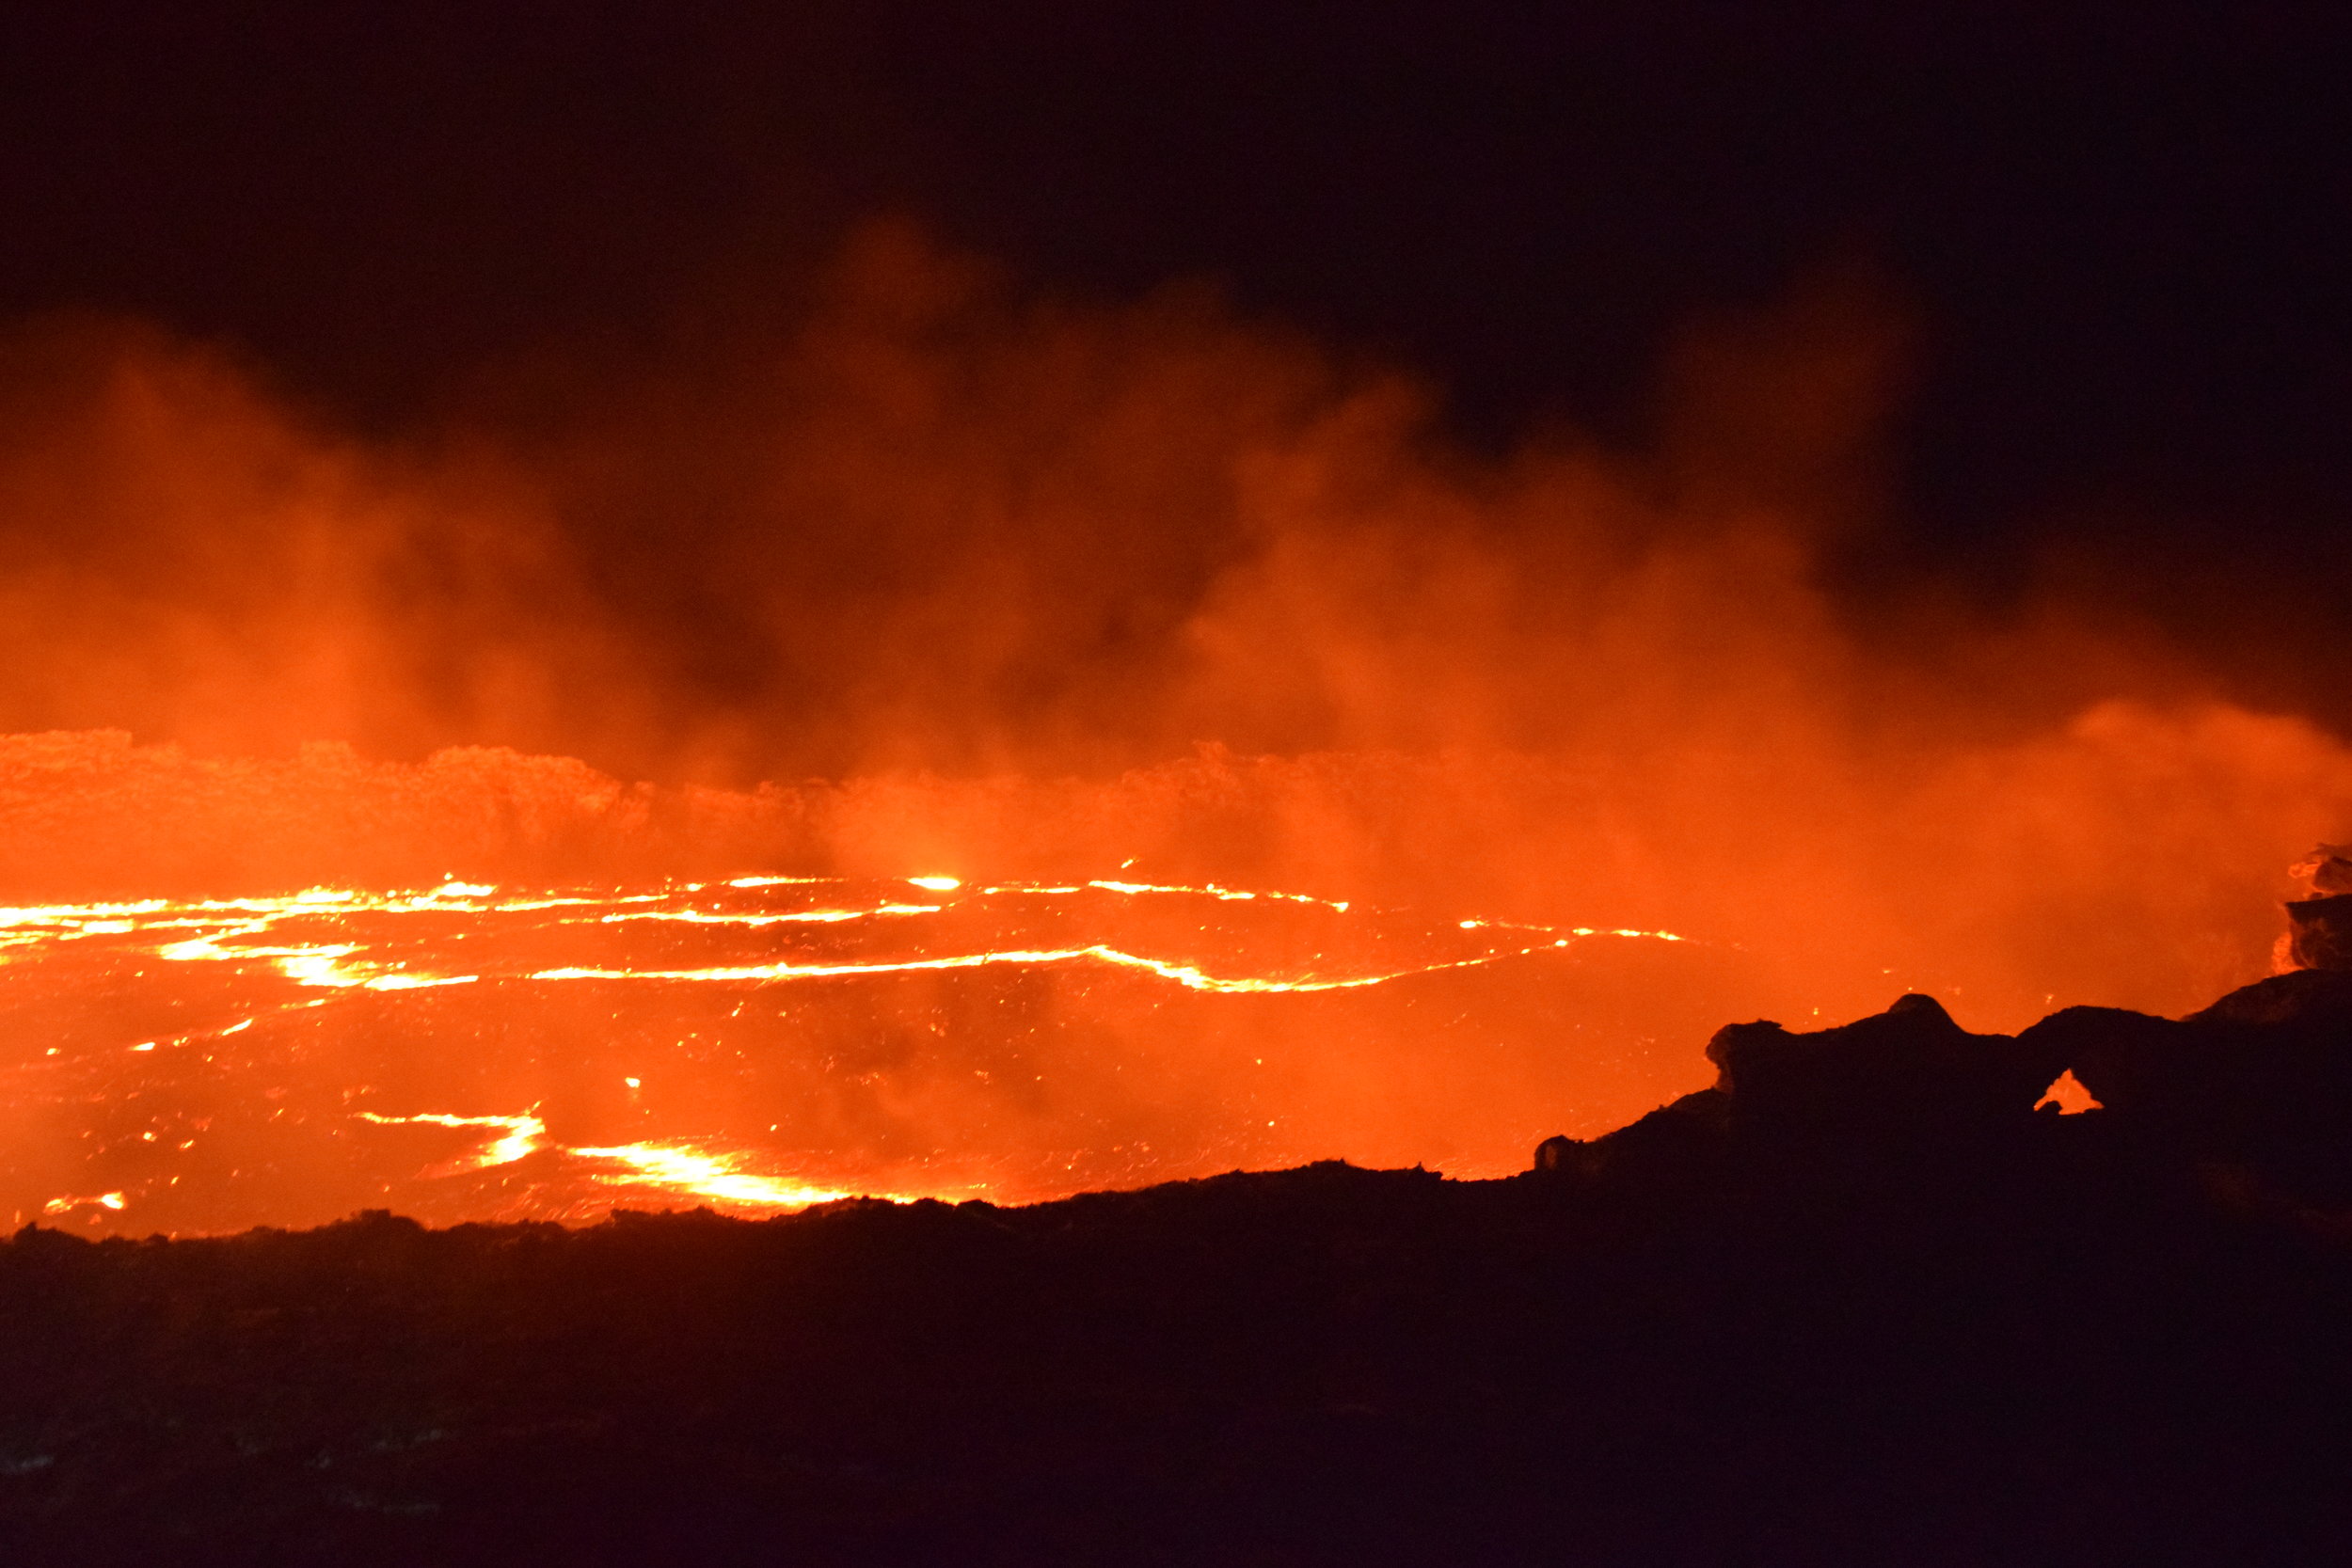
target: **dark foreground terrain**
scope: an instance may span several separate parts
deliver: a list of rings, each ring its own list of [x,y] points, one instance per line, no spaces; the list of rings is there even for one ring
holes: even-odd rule
[[[623,1214],[596,1228],[473,1226],[437,1232],[380,1213],[310,1232],[96,1244],[33,1228],[0,1245],[0,1560],[421,1563],[2093,1563],[2342,1561],[2352,1527],[2352,975],[2311,972],[2263,983],[2185,1022],[2074,1008],[2016,1037],[1966,1036],[1926,998],[1814,1037],[1744,1024],[1716,1037],[1723,1084],[1595,1143],[1552,1142],[1529,1176],[1482,1184],[1327,1164],[1014,1209],[852,1203],[770,1223]],[[2074,1117],[2031,1108],[2065,1067],[2106,1104]]]

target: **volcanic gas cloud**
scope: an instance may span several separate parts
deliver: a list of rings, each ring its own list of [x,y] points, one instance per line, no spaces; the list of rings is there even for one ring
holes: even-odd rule
[[[1899,317],[1848,287],[1693,334],[1664,379],[1657,440],[1636,454],[1549,431],[1499,456],[1452,442],[1426,390],[1179,290],[1121,307],[1042,302],[899,226],[879,225],[754,331],[682,336],[659,371],[562,356],[501,371],[427,434],[362,437],[299,405],[224,351],[116,321],[22,325],[0,359],[0,855],[8,1211],[135,1230],[319,1220],[368,1204],[440,1216],[585,1213],[616,1200],[774,1208],[845,1190],[1024,1196],[1321,1156],[1498,1173],[1546,1132],[1598,1132],[1707,1080],[1700,1043],[1725,1018],[1841,1019],[1926,990],[1974,1028],[2010,1030],[2069,1002],[2179,1011],[2264,972],[2284,885],[2268,874],[2352,816],[2352,754],[2317,721],[2219,701],[2196,652],[2064,594],[2026,594],[1994,616],[1915,578],[1858,594],[1839,568],[1883,524],[1880,430],[1905,352]]]

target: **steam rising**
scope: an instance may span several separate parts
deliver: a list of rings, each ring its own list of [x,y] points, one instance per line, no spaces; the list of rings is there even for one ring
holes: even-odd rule
[[[0,843],[9,881],[30,891],[788,870],[859,874],[1219,879],[1460,914],[1665,927],[1756,954],[1788,1006],[1874,1008],[1901,988],[1938,990],[1974,1028],[2010,1027],[2071,1001],[2184,1009],[2264,969],[2286,863],[2352,816],[2352,752],[2314,724],[2201,698],[2194,657],[2088,610],[2049,601],[1995,626],[1933,595],[1862,604],[1824,587],[1839,550],[1873,524],[1878,420],[1902,366],[1896,319],[1849,289],[1692,339],[1657,453],[1631,458],[1554,434],[1498,460],[1450,445],[1425,391],[1179,291],[1115,308],[1025,300],[987,269],[888,225],[858,237],[783,326],[656,372],[516,378],[430,440],[343,436],[215,350],[122,324],[53,320],[19,328],[0,360]]]

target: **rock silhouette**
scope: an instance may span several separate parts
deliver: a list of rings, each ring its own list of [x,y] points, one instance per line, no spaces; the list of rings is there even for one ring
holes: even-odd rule
[[[2281,969],[2352,971],[2352,846],[2322,844],[2289,872],[2307,887],[2310,896],[2286,903],[2290,929],[2281,943],[2280,957]]]
[[[1771,1022],[1731,1025],[1717,1032],[1707,1048],[1738,1124],[1756,1130],[1831,1138],[1874,1131],[1901,1131],[1924,1135],[2022,1122],[2068,1064],[2048,1046],[2008,1036],[1969,1034],[1931,996],[1909,993],[1879,1016],[1812,1033],[1792,1033]]]
[[[421,1226],[381,1212],[307,1233],[94,1244],[35,1227],[0,1244],[0,1544],[8,1562],[1276,1564],[2325,1562],[2352,1551],[2352,974],[2311,968],[2248,986],[2185,1020],[2077,1006],[2012,1037],[1969,1034],[1927,996],[1820,1032],[1736,1023],[1709,1043],[1720,1081],[1600,1139],[1546,1141],[1530,1174],[1490,1182],[1325,1164],[1017,1208],[849,1202],[771,1222],[619,1214],[603,1226]],[[2070,1069],[2104,1107],[2071,1117],[2034,1108],[2050,1081]]]
[[[1635,1172],[1648,1181],[1685,1180],[1717,1167],[1735,1151],[1813,1164],[1898,1160],[2023,1134],[2051,1084],[2070,1067],[2065,1040],[2047,1036],[1974,1035],[1961,1028],[1933,997],[1909,993],[1880,1015],[1814,1032],[1793,1032],[1772,1021],[1729,1025],[1718,1031],[1706,1048],[1719,1082],[1588,1143],[1556,1137],[1538,1147],[1536,1172],[1590,1177]]]
[[[2352,971],[2352,894],[2337,894],[2291,902],[2286,907],[2292,924],[2288,941],[2288,957],[2295,965],[2306,970]]]
[[[2114,1117],[2118,1129],[2175,1159],[2234,1161],[2312,1202],[2352,1203],[2352,972],[2312,969],[2274,976],[2234,991],[2200,1012],[2177,1021],[2105,1008],[2071,1007],[2031,1027],[2020,1038],[2046,1044]]]

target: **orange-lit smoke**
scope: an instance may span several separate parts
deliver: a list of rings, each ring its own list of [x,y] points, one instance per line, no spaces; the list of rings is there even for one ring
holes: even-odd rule
[[[2097,606],[2042,600],[1995,625],[1928,592],[1868,605],[1825,587],[1827,564],[1879,520],[1878,430],[1903,358],[1895,319],[1836,289],[1692,340],[1675,366],[1656,451],[1635,458],[1551,433],[1497,459],[1451,444],[1424,390],[1178,290],[1124,307],[1039,302],[896,226],[855,240],[782,325],[689,351],[663,372],[514,372],[436,436],[366,441],[295,408],[220,353],[118,325],[46,322],[18,332],[0,369],[0,730],[128,730],[0,747],[0,844],[10,880],[41,891],[427,884],[447,874],[546,878],[787,869],[872,874],[1226,879],[1471,916],[1671,928],[1756,953],[1789,1005],[1874,1008],[1902,986],[1940,990],[1973,1027],[2010,1027],[2069,1001],[2184,1008],[2264,970],[2288,861],[2352,816],[2352,752],[2311,721],[2205,698],[2194,658]]]

